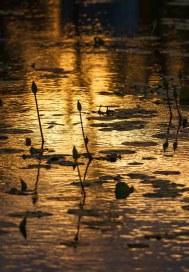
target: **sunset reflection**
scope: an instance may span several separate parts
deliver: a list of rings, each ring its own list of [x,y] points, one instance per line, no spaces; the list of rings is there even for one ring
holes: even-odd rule
[[[188,37],[186,1],[180,1],[118,0],[88,0],[8,1],[2,0],[0,6],[0,112],[1,116],[0,129],[0,199],[1,209],[0,220],[1,268],[2,272],[28,271],[87,271],[149,271],[149,261],[160,271],[175,271],[175,269],[187,269],[186,255],[188,216],[188,145],[188,110],[189,98],[187,90],[188,76]],[[41,131],[43,131],[45,142],[41,144],[43,139]],[[34,82],[36,87],[32,90]]]

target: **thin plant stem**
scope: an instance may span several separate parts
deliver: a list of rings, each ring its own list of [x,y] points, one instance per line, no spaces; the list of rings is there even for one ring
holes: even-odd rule
[[[169,111],[169,121],[167,131],[167,138],[166,139],[168,140],[170,132],[170,128],[172,124],[173,115],[172,110],[170,99],[168,87],[166,89],[167,102]]]
[[[182,125],[182,121],[183,121],[182,115],[180,107],[178,100],[178,96],[176,91],[174,88],[174,96],[176,108],[178,115],[178,123],[175,139],[175,143],[174,141],[173,147],[174,151],[176,150],[178,141],[178,136]]]
[[[82,216],[81,213],[78,217],[77,228],[76,233],[74,239],[75,242],[77,243],[79,239],[80,230],[81,224],[81,220]],[[83,210],[84,208],[85,202],[85,198],[86,200],[85,196],[83,196],[82,201],[81,203],[80,201],[80,209]]]
[[[79,178],[82,191],[82,193],[85,199],[86,195],[86,194],[84,186],[83,181],[81,177],[81,174],[79,166],[77,162],[76,160],[76,165],[78,173]]]
[[[38,119],[40,131],[42,143],[43,145],[44,143],[45,142],[43,133],[42,128],[41,121],[40,117],[38,104],[37,97],[36,93],[34,93],[34,95],[36,107]]]
[[[85,170],[83,178],[83,182],[85,182],[86,177],[89,167],[91,163],[91,160],[89,159]]]
[[[83,137],[84,141],[85,148],[88,155],[88,157],[91,161],[92,157],[92,156],[90,152],[89,151],[88,146],[86,142],[86,137],[83,124],[82,116],[81,111],[79,112],[80,116],[80,120],[82,132]]]
[[[41,167],[40,169],[41,161],[41,157],[43,154],[43,152],[44,148],[43,150],[44,143],[42,143],[41,146],[40,156],[39,159],[37,172],[36,179],[34,187],[33,195],[32,200],[33,204],[35,204],[37,202],[38,198],[38,187],[40,175],[40,171]]]

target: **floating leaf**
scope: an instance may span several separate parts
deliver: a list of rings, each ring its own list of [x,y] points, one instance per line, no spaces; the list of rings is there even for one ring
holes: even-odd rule
[[[32,90],[33,94],[36,94],[37,92],[37,86],[35,82],[33,80],[32,85]]]
[[[124,199],[130,195],[130,194],[134,192],[134,187],[130,187],[124,182],[118,182],[116,185],[115,193],[116,197],[116,199]]]
[[[79,100],[78,100],[77,104],[77,108],[80,113],[82,109],[82,106]]]

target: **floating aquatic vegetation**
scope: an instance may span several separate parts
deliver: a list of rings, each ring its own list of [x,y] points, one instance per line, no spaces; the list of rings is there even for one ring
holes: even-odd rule
[[[32,191],[30,190],[28,190],[27,183],[22,179],[20,179],[20,189],[13,187],[6,191],[6,193],[14,195],[22,195],[24,196],[32,194]]]
[[[151,183],[154,189],[154,192],[150,193],[146,193],[143,195],[144,197],[153,198],[175,198],[182,195],[183,193],[188,191],[188,188],[183,188],[183,186],[182,185],[171,182],[169,180],[157,179],[151,179],[150,183]]]
[[[14,148],[1,148],[0,150],[0,154],[14,154],[21,153],[25,150],[22,149]]]
[[[145,127],[146,123],[147,122],[139,120],[137,121],[127,121],[123,120],[125,121],[117,121],[110,123],[106,124],[106,125],[98,123],[90,126],[99,127],[104,127],[99,129],[101,131],[130,131],[134,130],[143,129]]]
[[[28,134],[33,133],[33,131],[29,129],[15,128],[0,128],[0,133],[3,134]]]
[[[17,212],[9,213],[8,215],[11,217],[21,218],[25,217],[30,218],[39,218],[51,216],[53,215],[52,213],[39,210],[35,210],[37,211],[31,211],[21,212]]]
[[[161,170],[153,172],[153,174],[168,175],[179,175],[182,173],[180,171],[168,170]]]
[[[140,242],[142,243],[137,242],[139,243],[129,243],[127,244],[128,248],[133,249],[142,249],[149,248],[149,245],[145,243]]]
[[[127,185],[128,184],[122,181],[118,181],[116,185],[115,192],[116,199],[123,199],[127,198],[130,194],[134,192],[134,187],[132,186],[130,187]]]
[[[150,147],[157,146],[158,144],[157,142],[151,141],[136,141],[128,142],[126,141],[121,144],[123,145],[137,147]]]

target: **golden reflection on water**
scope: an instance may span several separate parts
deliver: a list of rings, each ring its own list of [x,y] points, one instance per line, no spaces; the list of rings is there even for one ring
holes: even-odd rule
[[[189,177],[188,173],[186,173],[187,161],[183,162],[182,157],[187,155],[186,149],[174,154],[169,151],[170,157],[165,158],[162,149],[162,139],[152,139],[159,144],[150,149],[130,147],[121,145],[123,141],[147,141],[151,135],[165,128],[159,123],[166,122],[166,108],[162,105],[160,109],[151,103],[128,94],[133,85],[145,86],[158,85],[161,79],[159,73],[154,68],[152,62],[152,70],[147,69],[151,51],[143,52],[141,47],[139,52],[124,50],[117,52],[109,48],[77,47],[74,40],[70,41],[63,40],[59,6],[61,1],[49,1],[53,4],[47,12],[50,18],[43,24],[48,26],[48,30],[42,27],[41,31],[29,32],[32,27],[32,21],[28,21],[24,24],[19,22],[12,23],[8,26],[10,37],[10,42],[15,44],[19,49],[19,56],[23,69],[21,74],[24,86],[21,94],[16,99],[24,102],[19,104],[21,110],[26,109],[26,112],[8,112],[3,119],[15,126],[32,129],[35,133],[29,134],[35,147],[40,147],[40,135],[34,101],[31,91],[31,83],[34,79],[39,87],[38,100],[47,148],[54,149],[56,153],[67,153],[71,155],[73,145],[77,146],[79,152],[85,152],[76,104],[79,99],[83,107],[83,115],[85,131],[89,139],[89,147],[91,152],[97,153],[103,149],[125,149],[137,150],[135,154],[130,155],[126,154],[115,163],[103,161],[93,161],[89,169],[87,179],[93,182],[103,175],[112,175],[109,181],[101,186],[95,186],[87,188],[87,198],[84,210],[98,211],[98,216],[81,216],[81,240],[89,242],[79,253],[88,263],[89,246],[95,243],[94,247],[98,258],[107,248],[107,242],[103,235],[110,235],[109,247],[112,243],[112,238],[122,246],[126,246],[126,257],[131,257],[126,245],[128,241],[133,241],[133,235],[139,239],[147,232],[151,232],[154,227],[157,232],[165,228],[175,217],[175,212],[178,220],[187,218],[187,213],[182,211],[180,202],[173,198],[168,199],[144,198],[145,192],[153,192],[153,183],[143,183],[138,179],[133,180],[126,175],[130,172],[144,172],[149,175],[154,175],[154,170],[167,169],[180,169],[182,174],[170,178],[172,182],[181,182],[186,185]],[[31,198],[23,197],[22,202],[15,196],[15,205],[3,208],[4,215],[12,211],[34,210],[41,209],[50,210],[54,215],[49,218],[30,218],[28,227],[34,242],[33,246],[44,250],[49,237],[58,255],[62,255],[62,248],[65,249],[65,259],[68,263],[71,260],[81,262],[81,258],[72,254],[70,248],[65,246],[63,241],[67,239],[72,242],[77,229],[78,215],[69,214],[67,210],[79,208],[81,197],[80,187],[73,185],[73,181],[78,181],[77,172],[68,167],[54,165],[49,170],[41,169],[39,180],[39,201],[36,206],[32,206]],[[100,105],[133,108],[144,106],[149,109],[157,109],[162,114],[151,120],[144,130],[116,131],[102,132],[90,125],[98,122],[87,119],[93,111],[97,111]],[[36,179],[37,169],[21,169],[29,164],[35,164],[36,160],[22,161],[21,154],[16,155],[8,155],[2,160],[3,176],[7,170],[9,175],[8,182],[9,186],[19,186],[19,179],[23,178],[28,182],[29,188],[33,188]],[[129,185],[134,185],[135,189],[134,195],[126,200],[116,200],[115,193],[115,181],[112,176],[121,175]],[[171,75],[176,75],[184,63],[181,56],[173,58],[167,54],[167,66]],[[24,149],[24,153],[29,153],[29,148],[24,146],[24,134],[16,137],[12,134],[8,143]],[[115,90],[126,96],[100,95],[101,91],[113,92]],[[83,159],[80,172],[84,173],[87,161]],[[65,72],[56,73],[52,70],[56,68],[64,68]],[[89,38],[82,35],[82,42],[87,43]],[[133,162],[141,162],[140,166],[128,165]],[[175,41],[177,50],[181,53],[179,45]],[[157,178],[165,180],[165,176],[161,175]],[[49,256],[54,258],[53,252],[48,252]],[[167,48],[172,45],[167,41]],[[6,195],[6,202],[11,197]],[[112,38],[104,36],[104,40]],[[174,245],[174,241],[170,241],[170,245]],[[117,253],[111,246],[112,252]],[[12,55],[17,53],[13,49]],[[41,221],[44,227],[40,228]],[[20,219],[16,218],[18,225]],[[54,239],[60,243],[55,244]],[[24,42],[20,41],[19,35]],[[144,157],[152,158],[145,160]],[[180,223],[176,222],[175,227]],[[53,127],[48,127],[54,123]],[[57,46],[58,41],[61,45]],[[166,177],[167,181],[170,177]]]

